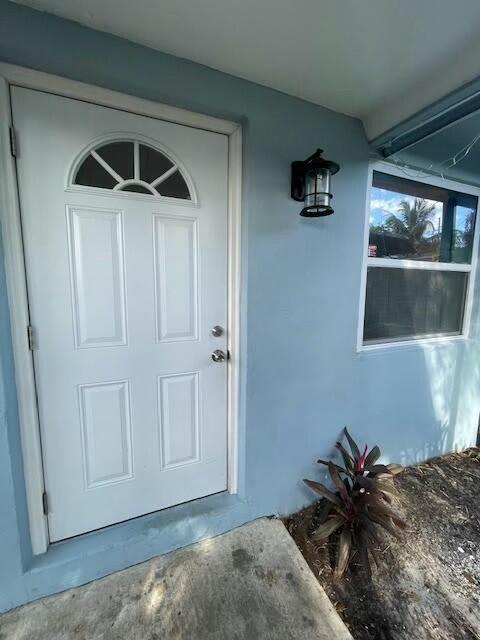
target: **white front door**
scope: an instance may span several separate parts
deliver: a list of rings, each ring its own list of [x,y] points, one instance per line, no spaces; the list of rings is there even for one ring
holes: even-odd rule
[[[225,330],[215,338],[212,327],[227,327],[227,136],[36,91],[12,87],[12,111],[18,142],[17,165],[38,402],[46,489],[50,540],[59,540],[226,489],[226,362],[214,362],[210,354],[215,350],[227,351]]]

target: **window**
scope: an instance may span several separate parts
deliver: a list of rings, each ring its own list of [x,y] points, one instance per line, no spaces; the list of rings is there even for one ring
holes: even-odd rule
[[[374,170],[368,212],[369,235],[368,236],[365,303],[363,323],[363,346],[374,345],[433,337],[463,335],[466,303],[471,284],[475,226],[478,201],[477,197],[447,187],[424,183]]]
[[[106,143],[94,149],[85,157],[76,171],[73,184],[124,192],[130,192],[152,196],[160,196],[187,200],[191,200],[191,195],[186,182],[178,166],[161,152],[147,145],[134,140],[124,140]]]

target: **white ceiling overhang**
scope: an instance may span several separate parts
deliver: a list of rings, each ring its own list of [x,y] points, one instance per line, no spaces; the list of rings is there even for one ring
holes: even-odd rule
[[[128,39],[133,41],[281,91],[362,119],[368,136],[372,139],[480,74],[480,40],[477,35],[480,22],[480,2],[476,0],[421,0],[414,2],[398,0],[196,0],[34,0],[20,0],[25,4]]]

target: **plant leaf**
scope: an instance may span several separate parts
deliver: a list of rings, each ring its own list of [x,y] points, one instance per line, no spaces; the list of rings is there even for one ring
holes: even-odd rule
[[[374,496],[370,496],[370,498],[368,501],[368,512],[369,514],[373,512],[380,514],[389,518],[396,519],[403,522],[401,516],[391,509],[391,507],[387,504],[383,498],[378,499],[378,498]]]
[[[393,500],[392,496],[388,493],[387,493],[380,491],[381,494],[383,499],[389,504],[391,505],[393,501]]]
[[[314,491],[322,496],[337,506],[342,507],[342,503],[339,497],[322,484],[308,479],[304,479],[304,483]]]
[[[379,543],[379,539],[378,534],[376,527],[374,523],[368,516],[368,514],[363,513],[359,515],[359,532],[365,530],[368,534],[371,539],[377,543]]]
[[[386,465],[388,469],[391,474],[395,475],[403,471],[404,467],[401,465],[393,463]]]
[[[360,530],[358,533],[358,548],[362,564],[369,578],[371,577],[371,568],[369,559],[368,552],[371,548],[370,539],[368,535],[365,530]]]
[[[333,515],[317,528],[311,538],[315,541],[320,541],[326,539],[340,527],[345,523],[345,519],[339,515]]]
[[[342,508],[335,505],[334,504],[333,508],[336,512],[342,516],[345,520],[348,520],[348,516],[349,517],[346,511]]]
[[[345,527],[340,534],[336,565],[334,573],[334,578],[337,579],[341,578],[347,568],[350,557],[352,545],[352,536],[349,528]]]
[[[333,482],[338,490],[341,491],[346,491],[345,486],[335,465],[331,462],[329,462],[328,467],[329,473]]]
[[[385,480],[382,481],[375,479],[375,483],[376,489],[385,494],[389,496],[398,497],[400,495],[398,491],[393,483]]]
[[[355,482],[361,487],[362,487],[368,491],[371,491],[375,489],[376,484],[373,479],[365,476],[357,475],[355,479]]]
[[[388,480],[388,481],[392,480],[394,476],[393,475],[389,470],[387,473],[378,473],[374,475],[375,479],[378,480]]]
[[[347,427],[344,428],[344,433],[346,437],[350,447],[354,460],[357,461],[360,457],[360,451],[358,446],[349,433]]]
[[[407,524],[403,519],[396,516],[391,516],[391,518],[393,522],[398,528],[405,529],[407,525]]]
[[[325,499],[320,499],[318,509],[316,516],[321,525],[327,519],[331,512],[334,506],[331,502]]]
[[[347,489],[338,471],[333,463],[330,463],[328,467],[331,478],[337,489],[342,499],[345,504],[351,504],[351,499]]]
[[[354,461],[350,454],[346,450],[340,442],[336,442],[336,447],[340,452],[344,461],[345,467],[347,471],[352,476],[354,472]]]
[[[378,446],[376,444],[371,450],[366,457],[365,462],[365,467],[372,465],[374,465],[380,457],[381,456],[381,452]]]
[[[369,516],[372,521],[375,522],[381,526],[397,539],[401,539],[401,535],[390,519],[384,516],[377,513],[371,512],[369,510]]]
[[[371,474],[387,474],[392,475],[390,471],[386,465],[378,464],[370,464],[365,466],[365,471],[369,472]]]
[[[327,461],[322,459],[318,459],[317,462],[318,463],[327,466],[330,464],[330,461]],[[346,473],[348,472],[342,467],[336,464],[335,465],[335,466],[339,472]]]

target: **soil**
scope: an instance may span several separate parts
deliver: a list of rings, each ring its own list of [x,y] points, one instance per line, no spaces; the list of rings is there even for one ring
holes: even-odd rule
[[[335,557],[335,538],[316,546],[310,539],[322,501],[284,519],[285,524],[318,580],[327,593],[356,640],[480,640],[480,448],[431,459],[425,463],[407,468],[394,478],[401,495],[401,508],[408,524],[401,541],[397,541],[386,533],[381,538],[379,567],[373,566],[370,580],[355,557],[343,578],[334,582],[332,567]]]

